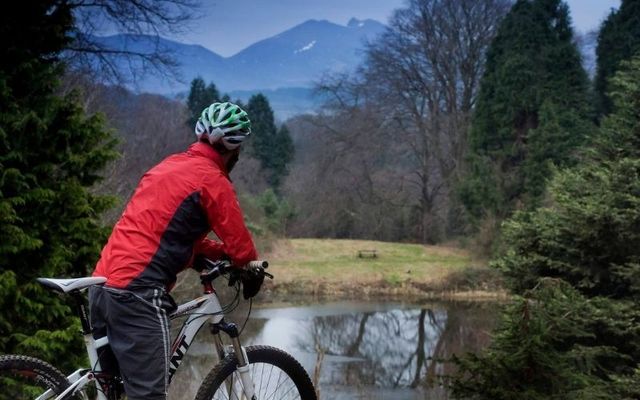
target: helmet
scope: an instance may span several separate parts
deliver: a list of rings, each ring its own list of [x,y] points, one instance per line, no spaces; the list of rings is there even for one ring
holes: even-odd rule
[[[199,140],[205,135],[211,144],[221,141],[224,146],[230,150],[238,148],[242,143],[246,137],[250,135],[251,129],[251,123],[246,112],[237,105],[229,102],[219,103],[216,102],[205,108],[197,122],[195,128],[195,132]]]

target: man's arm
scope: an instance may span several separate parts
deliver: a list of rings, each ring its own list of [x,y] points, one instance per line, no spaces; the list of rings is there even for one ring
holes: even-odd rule
[[[212,260],[217,260],[222,259],[225,255],[222,243],[209,239],[205,237],[201,241],[196,243],[194,247],[194,255],[200,255]]]
[[[246,227],[236,194],[229,180],[221,176],[213,176],[206,180],[201,195],[201,203],[206,214],[211,228],[222,241],[221,248],[223,254],[227,255],[236,266],[244,266],[250,261],[257,259],[257,253],[251,235]]]

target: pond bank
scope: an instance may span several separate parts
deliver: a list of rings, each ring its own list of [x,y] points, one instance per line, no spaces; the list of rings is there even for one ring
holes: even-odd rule
[[[267,281],[264,286],[265,298],[284,299],[291,296],[333,300],[342,299],[361,299],[366,300],[382,298],[404,300],[438,299],[463,300],[498,300],[507,298],[498,273],[487,267],[485,262],[475,259],[467,251],[451,246],[427,246],[412,244],[354,240],[316,239],[281,239],[274,244],[272,250],[264,255],[271,265],[269,271],[277,277],[274,281]],[[361,257],[363,250],[375,250],[375,257],[368,255]]]
[[[348,282],[327,282],[293,281],[281,283],[265,283],[263,289],[265,300],[282,301],[291,298],[312,298],[316,300],[400,300],[409,301],[432,300],[454,300],[468,301],[503,300],[508,298],[507,292],[498,288],[491,290],[464,288],[436,288],[423,284],[407,282],[400,285],[390,285],[385,281],[372,281],[360,283]]]

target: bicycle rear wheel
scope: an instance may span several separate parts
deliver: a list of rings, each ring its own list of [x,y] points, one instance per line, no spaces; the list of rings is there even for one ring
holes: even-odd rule
[[[64,389],[68,387],[68,382],[65,376],[61,372],[51,365],[44,361],[36,358],[18,355],[4,355],[0,357],[0,400],[11,399],[34,399],[43,394],[46,390],[50,389],[55,393],[61,393]]]
[[[274,399],[285,400],[293,399],[310,400],[316,400],[316,394],[312,383],[306,371],[291,355],[279,349],[268,346],[250,346],[245,349],[248,357],[251,375],[255,388],[255,393],[258,400]],[[237,368],[237,359],[233,353],[219,363],[207,376],[200,387],[196,396],[196,400],[216,400],[220,399],[235,400],[243,399],[243,389]]]

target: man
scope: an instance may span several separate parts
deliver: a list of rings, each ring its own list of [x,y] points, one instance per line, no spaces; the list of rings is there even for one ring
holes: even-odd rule
[[[95,337],[107,336],[124,381],[124,388],[129,400],[146,399],[166,399],[170,350],[169,322],[167,315],[177,307],[168,293],[175,284],[177,273],[193,264],[194,258],[200,255],[212,259],[228,258],[236,266],[241,267],[258,257],[250,234],[245,226],[238,201],[228,175],[238,159],[241,144],[251,133],[251,123],[245,111],[233,103],[215,103],[203,110],[195,128],[198,141],[185,152],[170,156],[148,171],[142,178],[124,212],[114,228],[93,274],[108,278],[104,287],[94,287],[90,292],[91,319]],[[262,282],[259,277],[242,283],[245,298],[253,297],[258,291]],[[205,238],[210,231],[214,231],[221,243]]]

